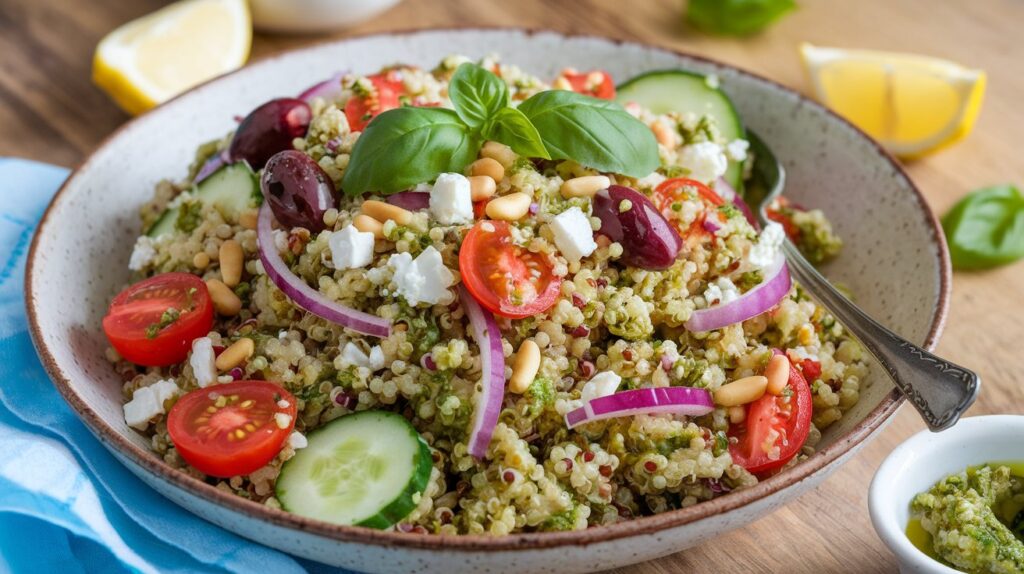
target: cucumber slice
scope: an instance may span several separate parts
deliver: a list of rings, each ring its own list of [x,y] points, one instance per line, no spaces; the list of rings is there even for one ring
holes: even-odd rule
[[[309,435],[308,445],[283,465],[276,484],[276,496],[285,510],[307,517],[344,525],[356,525],[384,529],[404,519],[416,506],[419,495],[424,491],[431,475],[432,459],[428,445],[407,420],[399,414],[383,411],[364,411],[334,420]]]
[[[657,114],[672,112],[692,112],[713,118],[722,136],[728,140],[745,139],[745,131],[740,119],[730,99],[722,90],[708,85],[705,76],[681,70],[658,70],[645,73],[631,79],[617,87],[617,101],[623,104],[631,101],[647,108]],[[724,177],[735,189],[740,190],[742,183],[742,166],[738,163],[731,163]]]
[[[262,197],[257,176],[246,163],[241,162],[223,166],[197,185],[193,196],[207,205],[213,205],[227,221],[236,221],[242,212],[253,207],[258,207],[262,202]],[[154,224],[145,233],[154,238],[164,234],[175,232],[180,208],[174,207],[166,210]]]

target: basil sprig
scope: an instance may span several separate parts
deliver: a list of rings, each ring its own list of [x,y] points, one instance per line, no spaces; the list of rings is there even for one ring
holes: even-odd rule
[[[369,123],[355,144],[341,187],[350,196],[371,191],[393,193],[433,179],[443,172],[460,172],[475,159],[484,140],[493,140],[508,145],[520,156],[547,159],[568,159],[598,170],[640,177],[647,175],[657,168],[659,161],[656,141],[650,129],[615,103],[565,91],[543,91],[523,102],[518,109],[511,106],[507,84],[493,73],[475,64],[465,63],[456,70],[447,87],[454,109],[403,107],[383,112]]]
[[[1024,195],[1013,185],[1001,185],[976,190],[959,201],[942,219],[953,265],[959,269],[984,269],[1012,263],[1024,257]]]

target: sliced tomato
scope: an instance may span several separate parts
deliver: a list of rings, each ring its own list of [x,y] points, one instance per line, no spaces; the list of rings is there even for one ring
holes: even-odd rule
[[[293,430],[297,409],[295,397],[278,385],[270,382],[246,380],[222,384],[192,391],[178,400],[168,414],[167,427],[171,439],[182,458],[204,474],[224,478],[252,473],[273,460]]]
[[[362,131],[372,118],[385,111],[399,107],[400,103],[400,97],[404,91],[404,85],[398,77],[397,72],[393,70],[367,77],[373,86],[372,93],[364,95],[355,95],[347,101],[344,112],[352,131]]]
[[[102,323],[107,338],[121,356],[132,363],[145,366],[165,366],[182,362],[188,354],[192,341],[207,334],[213,325],[213,307],[206,284],[197,275],[175,272],[157,275],[128,287],[114,298]]]
[[[488,220],[477,223],[467,234],[460,249],[459,264],[463,282],[468,290],[479,303],[494,313],[511,318],[521,318],[544,312],[554,304],[560,292],[561,278],[554,275],[548,258],[515,245],[511,236],[510,225],[505,221]]]
[[[783,466],[797,454],[809,435],[812,415],[812,399],[810,387],[798,369],[791,365],[787,389],[780,397],[769,393],[748,405],[744,422],[730,427],[728,434],[731,440],[729,450],[734,462],[756,475],[765,475]]]
[[[594,70],[582,73],[577,73],[571,70],[564,70],[561,76],[567,80],[574,91],[586,95],[598,98],[611,100],[615,98],[616,93],[614,83],[610,75],[606,71],[600,70]]]
[[[704,240],[711,237],[711,233],[705,228],[704,224],[710,210],[714,217],[718,217],[714,210],[725,204],[725,200],[707,186],[700,182],[689,178],[678,177],[668,179],[657,186],[651,199],[665,217],[671,221],[678,221],[678,213],[672,206],[683,201],[699,198],[706,206],[705,210],[686,228],[678,227],[685,243],[691,247]]]

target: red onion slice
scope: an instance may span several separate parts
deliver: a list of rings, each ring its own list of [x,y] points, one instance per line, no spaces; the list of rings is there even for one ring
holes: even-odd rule
[[[710,331],[741,322],[761,314],[776,306],[791,288],[791,281],[784,255],[779,251],[775,261],[765,271],[765,279],[758,285],[731,302],[695,311],[684,325],[689,331],[696,332]]]
[[[724,199],[731,202],[745,217],[755,230],[759,230],[760,226],[752,210],[740,196],[724,178],[720,178],[716,181],[714,191]]]
[[[332,102],[340,98],[342,94],[341,80],[345,73],[343,72],[338,72],[328,79],[320,82],[310,87],[301,93],[297,98],[310,103],[314,98],[319,97],[328,102]]]
[[[464,286],[460,286],[460,300],[466,312],[475,339],[480,349],[481,371],[481,388],[476,403],[472,427],[469,438],[468,451],[472,456],[481,459],[485,457],[495,428],[497,424],[504,396],[505,382],[505,363],[500,331],[492,314],[481,307]]]
[[[429,208],[430,192],[406,191],[396,193],[386,196],[386,202],[411,211],[417,211]]]
[[[714,404],[710,393],[704,389],[685,387],[664,387],[662,388],[643,388],[618,392],[611,395],[594,399],[565,415],[566,425],[571,429],[579,425],[599,420],[643,414],[676,414],[696,417],[706,415],[714,410]]]
[[[257,232],[260,257],[267,275],[276,286],[297,305],[305,310],[326,320],[343,326],[365,335],[384,338],[390,334],[391,322],[383,318],[347,307],[329,299],[292,272],[281,257],[274,242],[272,226],[272,213],[268,203],[265,201],[259,212]]]
[[[230,163],[228,151],[224,151],[209,157],[199,170],[193,180],[193,184],[197,184],[204,180],[225,165]]]

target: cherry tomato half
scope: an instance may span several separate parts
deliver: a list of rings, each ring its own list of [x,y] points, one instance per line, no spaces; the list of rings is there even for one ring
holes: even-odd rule
[[[694,199],[694,194],[705,203],[706,209],[686,228],[678,228],[684,240],[690,247],[711,236],[710,232],[703,226],[710,209],[714,217],[719,217],[713,210],[725,204],[725,200],[707,186],[700,182],[689,178],[678,177],[668,179],[657,186],[652,197],[653,202],[667,219],[678,222],[678,212],[672,208],[674,204],[684,201]]]
[[[559,294],[561,279],[553,274],[550,262],[545,256],[527,251],[513,243],[509,223],[502,221],[487,220],[479,222],[470,230],[463,241],[459,255],[459,264],[463,282],[469,291],[478,302],[493,313],[510,318],[521,318],[544,312],[553,305]]]
[[[179,363],[186,358],[193,340],[208,333],[213,323],[213,306],[205,283],[197,276],[187,273],[174,272],[160,274],[130,286],[114,298],[102,323],[107,338],[122,357],[131,362],[145,366],[164,366]]]
[[[594,70],[589,72],[577,73],[568,70],[564,70],[562,75],[569,83],[573,91],[586,95],[598,98],[610,100],[614,99],[616,94],[615,86],[611,77],[606,71],[600,70]]]
[[[365,95],[354,95],[348,101],[345,106],[344,112],[352,131],[362,131],[374,117],[385,111],[399,107],[400,103],[399,99],[404,91],[404,85],[397,77],[393,70],[379,74],[369,76],[368,79],[373,86],[372,92]]]
[[[178,400],[168,414],[167,427],[171,439],[182,458],[195,468],[208,475],[224,478],[252,473],[270,462],[278,453],[293,430],[297,408],[294,396],[278,385],[270,382],[246,380],[217,385],[193,391]]]
[[[805,210],[790,202],[784,197],[780,195],[771,206],[766,209],[766,214],[769,219],[782,225],[785,232],[788,238],[795,243],[799,242],[801,232],[799,228],[792,220],[792,214],[796,211],[805,211]]]
[[[729,450],[734,462],[756,475],[764,475],[783,466],[797,454],[807,438],[810,430],[812,414],[812,398],[809,385],[796,367],[791,365],[787,388],[790,396],[777,396],[767,393],[761,398],[748,405],[744,422],[730,427],[728,437],[738,439],[730,442]]]

